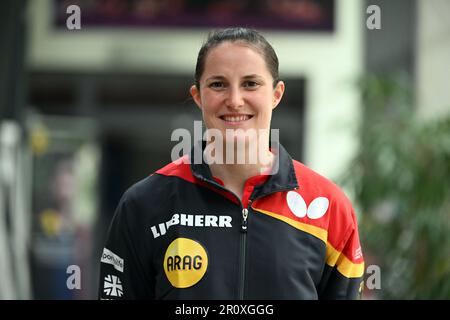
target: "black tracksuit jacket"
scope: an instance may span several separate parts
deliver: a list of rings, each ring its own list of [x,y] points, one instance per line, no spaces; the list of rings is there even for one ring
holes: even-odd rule
[[[360,245],[356,218],[351,203],[336,185],[295,160],[279,145],[276,158],[278,170],[277,174],[256,176],[246,181],[242,199],[225,189],[221,181],[212,176],[208,164],[190,164],[183,160],[193,159],[193,153],[171,163],[128,189],[120,201],[111,224],[101,259],[99,299],[353,299],[359,297],[364,269],[364,263]]]

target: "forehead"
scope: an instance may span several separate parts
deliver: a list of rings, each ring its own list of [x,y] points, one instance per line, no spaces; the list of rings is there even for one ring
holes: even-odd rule
[[[211,49],[206,58],[205,62],[204,75],[217,74],[228,75],[229,73],[242,75],[251,74],[257,74],[263,76],[271,76],[265,62],[263,55],[255,48],[244,43],[234,42],[236,43],[229,42],[225,42]]]

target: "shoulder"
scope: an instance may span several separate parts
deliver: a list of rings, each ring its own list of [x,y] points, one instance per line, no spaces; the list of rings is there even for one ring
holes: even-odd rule
[[[148,176],[130,186],[124,193],[120,201],[119,208],[129,208],[128,211],[132,211],[138,214],[141,213],[146,216],[154,216],[161,212],[166,212],[163,207],[171,204],[170,199],[176,195],[186,182],[193,182],[194,178],[192,175],[189,164],[184,163],[182,157],[157,170]]]
[[[347,197],[340,187],[328,178],[323,176],[299,161],[293,160],[293,163],[296,177],[299,185],[299,189],[307,190],[309,192],[317,195],[321,194],[330,198],[330,200],[346,202],[351,203]]]
[[[190,165],[185,161],[185,156],[168,164],[152,173],[145,178],[137,182],[127,189],[123,197],[125,201],[138,202],[144,200],[158,199],[161,200],[161,196],[167,195],[167,191],[168,191],[176,187],[180,180],[188,182],[194,182],[194,178],[190,169]]]
[[[314,202],[311,209],[317,207],[326,208],[328,213],[324,218],[327,222],[327,229],[333,232],[346,233],[353,229],[357,228],[357,219],[351,202],[341,188],[329,179],[320,174],[298,161],[293,160],[294,168],[299,187],[298,191],[309,207]]]
[[[338,265],[338,270],[347,274],[357,274],[359,277],[363,260],[359,238],[357,218],[352,205],[350,201],[341,188],[329,179],[321,175],[305,165],[299,162],[294,160],[293,164],[299,187],[298,192],[305,201],[307,216],[306,223],[310,224],[319,228],[326,230],[326,235],[321,239],[325,239],[327,254],[327,259],[326,263],[330,266]],[[341,253],[347,259],[340,259]]]

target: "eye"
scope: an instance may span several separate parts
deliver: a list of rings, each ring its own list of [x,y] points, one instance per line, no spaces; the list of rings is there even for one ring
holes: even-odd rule
[[[243,85],[245,88],[254,89],[258,87],[259,85],[260,84],[254,81],[245,81]]]
[[[224,83],[219,81],[216,81],[211,83],[207,86],[214,89],[220,89],[224,88]]]

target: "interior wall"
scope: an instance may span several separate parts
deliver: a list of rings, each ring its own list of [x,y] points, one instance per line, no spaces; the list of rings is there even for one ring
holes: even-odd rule
[[[418,116],[425,119],[436,118],[444,116],[449,116],[450,112],[450,49],[450,2],[447,0],[434,0],[432,1],[418,0],[418,37],[416,50],[417,54],[416,62],[417,74],[417,94]]]
[[[334,33],[262,32],[278,52],[281,76],[306,77],[306,105],[304,162],[312,168],[331,178],[337,177],[346,168],[356,149],[355,131],[360,118],[359,105],[359,97],[353,82],[362,71],[362,36],[365,25],[363,2],[356,0],[336,1],[336,24]],[[132,29],[120,30],[88,29],[83,28],[81,15],[81,30],[75,31],[64,30],[56,31],[51,29],[49,17],[52,11],[50,0],[31,1],[29,6],[30,48],[28,59],[31,70],[64,70],[77,72],[81,70],[93,72],[111,71],[181,73],[192,74],[195,66],[196,56],[208,30],[204,29],[185,29],[176,31],[165,29],[143,30]]]
[[[405,72],[410,76],[414,77],[415,73],[414,66],[417,19],[416,4],[416,0],[365,0],[366,7],[370,5],[376,5],[380,8],[381,24],[381,29],[375,29],[373,30],[365,29],[364,42],[364,54],[365,68],[367,71],[377,73],[389,73],[399,71]]]

